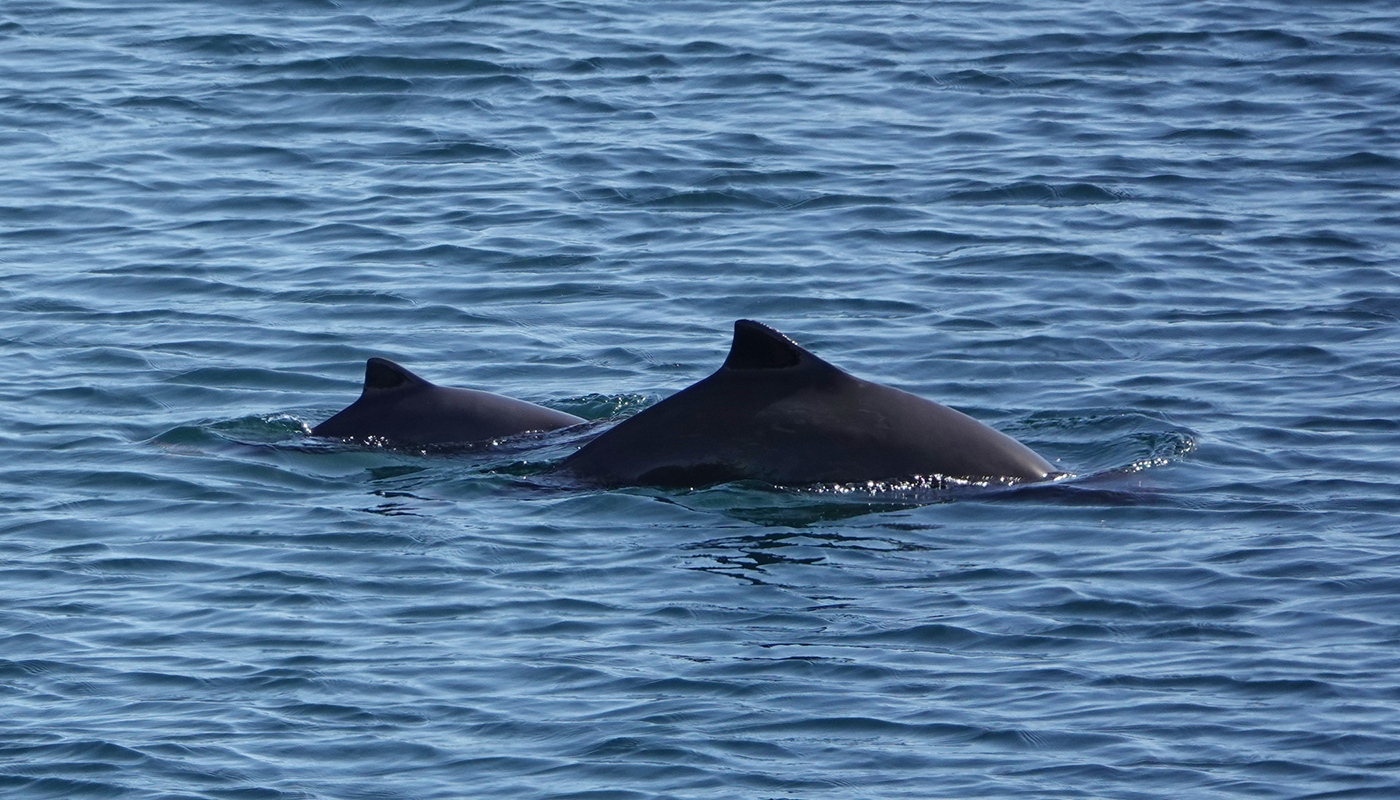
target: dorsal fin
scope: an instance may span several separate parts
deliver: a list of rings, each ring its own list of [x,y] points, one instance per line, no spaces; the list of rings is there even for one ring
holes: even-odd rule
[[[778,369],[797,366],[813,356],[779,332],[763,324],[750,320],[740,319],[734,323],[734,336],[730,351],[724,364],[725,368],[743,370],[766,369]]]
[[[428,385],[426,381],[396,363],[384,358],[373,357],[367,360],[364,388],[365,393],[397,389],[413,385]]]

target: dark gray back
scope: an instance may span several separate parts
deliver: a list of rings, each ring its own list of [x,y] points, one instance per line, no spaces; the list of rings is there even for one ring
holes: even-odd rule
[[[615,426],[563,462],[564,471],[601,484],[702,485],[738,479],[757,479],[776,484],[843,483],[927,476],[1022,481],[1043,479],[1055,471],[1048,462],[1015,440],[959,412],[899,390],[859,379],[820,359],[769,327],[740,319],[726,363],[712,375]]]
[[[311,430],[314,435],[401,446],[426,446],[471,443],[498,439],[527,432],[559,429],[584,422],[576,416],[523,401],[483,391],[436,386],[388,359],[372,358],[367,361],[364,387],[359,400]]]

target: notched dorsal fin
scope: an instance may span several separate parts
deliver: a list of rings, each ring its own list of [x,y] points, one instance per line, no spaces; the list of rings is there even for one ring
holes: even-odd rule
[[[373,357],[367,360],[364,387],[363,391],[367,393],[374,391],[386,391],[414,385],[426,385],[428,382],[399,365],[387,359]]]
[[[723,366],[730,369],[748,370],[761,369],[778,369],[797,366],[813,356],[776,330],[755,321],[741,319],[734,323],[734,336],[730,351]]]

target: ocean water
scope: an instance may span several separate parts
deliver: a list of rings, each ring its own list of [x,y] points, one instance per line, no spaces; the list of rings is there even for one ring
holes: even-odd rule
[[[1400,789],[1400,13],[1391,2],[675,2],[482,2],[5,0],[0,23],[0,795],[18,798],[1262,798],[1396,798]],[[731,485],[679,491],[561,487],[538,478],[590,434],[709,374],[723,359],[736,318],[763,320],[850,372],[954,406],[1028,443],[1075,479],[987,494]],[[458,453],[399,452],[316,441],[306,430],[357,397],[366,357],[387,356],[439,383],[498,391],[596,419],[594,427]]]

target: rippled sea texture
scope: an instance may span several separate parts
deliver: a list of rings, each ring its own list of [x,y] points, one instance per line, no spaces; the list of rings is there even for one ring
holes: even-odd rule
[[[1400,795],[1400,495],[1397,486],[1400,283],[1400,21],[1392,3],[679,2],[144,2],[9,0],[0,6],[0,582],[0,793],[19,798],[1393,798]],[[1079,478],[1057,485],[954,498],[737,485],[676,492],[551,488],[532,476],[577,447],[577,433],[450,456],[334,447],[304,433],[357,395],[366,356],[390,356],[436,382],[499,391],[603,421],[634,412],[717,368],[735,318],[761,319],[853,373],[953,405],[1021,439]]]

